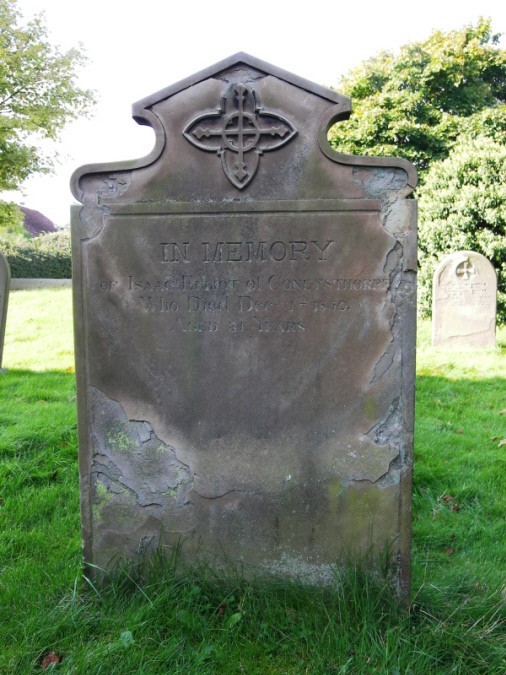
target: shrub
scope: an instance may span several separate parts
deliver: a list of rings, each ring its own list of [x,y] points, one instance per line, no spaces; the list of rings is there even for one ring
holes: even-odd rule
[[[448,254],[460,250],[477,251],[489,259],[496,271],[498,279],[498,322],[506,323],[506,147],[482,136],[475,138],[462,140],[447,159],[434,163],[426,175],[426,179],[419,191],[420,220],[419,237],[419,308],[422,315],[430,315],[432,298],[432,279],[435,268],[440,260]]]
[[[11,277],[16,278],[71,278],[71,257],[70,234],[69,230],[63,230],[55,233],[45,234],[33,239],[19,239],[15,241],[0,241],[0,251],[7,257],[11,270]]]

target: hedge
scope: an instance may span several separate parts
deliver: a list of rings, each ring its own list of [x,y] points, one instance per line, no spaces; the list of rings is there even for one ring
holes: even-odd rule
[[[446,255],[459,251],[473,251],[483,254],[495,268],[498,283],[497,304],[497,323],[506,323],[506,146],[486,137],[479,136],[473,139],[464,138],[456,144],[448,158],[433,163],[418,191],[420,222],[418,237],[420,273],[418,277],[419,290],[418,303],[420,314],[427,316],[431,313],[433,275],[437,266]]]
[[[42,235],[33,239],[21,239],[14,241],[0,241],[0,250],[6,257],[10,266],[12,278],[45,278],[62,279],[71,278],[71,253],[70,234],[69,230],[63,230],[59,232]]]

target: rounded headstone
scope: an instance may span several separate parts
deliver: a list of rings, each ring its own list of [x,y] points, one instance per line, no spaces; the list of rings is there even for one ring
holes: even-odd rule
[[[495,347],[496,306],[497,280],[495,271],[489,260],[480,253],[469,251],[458,251],[444,258],[436,269],[433,280],[433,346],[458,350],[489,348]]]

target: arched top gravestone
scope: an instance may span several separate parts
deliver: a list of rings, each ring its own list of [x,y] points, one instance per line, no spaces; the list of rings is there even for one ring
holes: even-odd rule
[[[416,249],[414,201],[405,199],[417,183],[413,166],[402,159],[353,157],[334,151],[326,140],[330,125],[350,115],[349,99],[250,56],[240,53],[133,105],[134,120],[153,127],[156,145],[148,156],[136,161],[81,167],[72,178],[73,193],[84,204],[72,213],[83,536],[86,561],[101,566],[178,545],[185,561],[204,560],[213,566],[240,565],[246,574],[268,573],[316,582],[329,581],[335,563],[365,558],[376,562],[388,554],[399,590],[405,597],[409,586],[410,500],[413,419]]]
[[[433,346],[450,349],[463,350],[495,347],[496,343],[495,327],[496,329],[497,279],[495,271],[489,260],[480,253],[469,251],[459,251],[449,255],[442,260],[436,269],[433,279]]]
[[[0,251],[0,374],[2,371],[2,367],[3,351],[5,334],[7,314],[10,285],[10,268],[6,258]]]

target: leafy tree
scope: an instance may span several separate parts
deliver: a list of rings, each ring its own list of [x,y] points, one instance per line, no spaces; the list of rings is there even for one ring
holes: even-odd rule
[[[93,102],[92,93],[75,85],[76,70],[84,63],[84,57],[78,49],[62,52],[48,42],[47,28],[40,16],[22,25],[22,18],[14,0],[0,0],[0,191],[18,189],[26,178],[35,173],[47,173],[53,167],[53,158],[44,154],[35,142],[41,139],[55,140],[66,123],[87,111]],[[13,210],[13,206],[0,201],[0,233],[16,228],[16,219],[20,214]]]
[[[26,238],[28,235],[24,228],[23,221],[24,223],[23,215],[19,208],[15,204],[7,202],[0,201],[0,239],[7,238],[14,240],[18,238]],[[0,167],[1,165],[1,158],[0,160]]]
[[[352,98],[354,112],[349,122],[338,123],[329,132],[330,142],[339,151],[353,154],[402,156],[410,160],[417,166],[423,181],[423,175],[433,161],[446,158],[461,132],[466,129],[476,135],[506,133],[506,52],[498,47],[499,36],[492,33],[490,20],[480,19],[476,25],[447,33],[435,32],[425,41],[404,46],[398,55],[385,52],[365,62],[342,79],[339,90]]]
[[[470,250],[480,252],[492,262],[498,277],[498,320],[506,323],[506,146],[484,136],[475,138],[463,137],[455,147],[448,159],[432,164],[418,193],[420,215],[419,238],[419,306],[423,314],[430,315],[432,294],[432,279],[435,268],[440,260],[449,253],[461,250]]]

